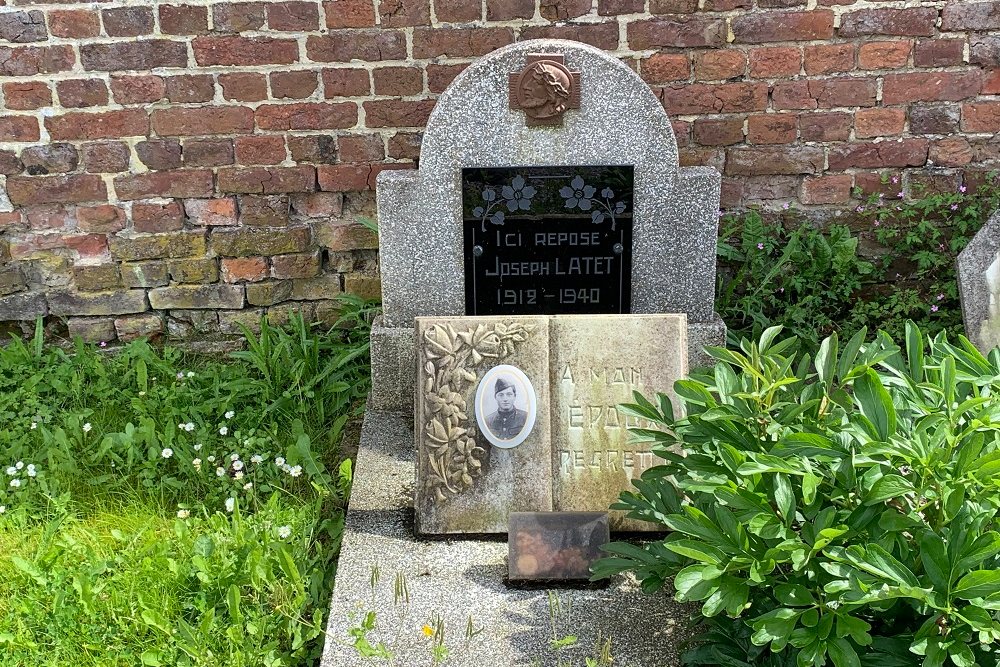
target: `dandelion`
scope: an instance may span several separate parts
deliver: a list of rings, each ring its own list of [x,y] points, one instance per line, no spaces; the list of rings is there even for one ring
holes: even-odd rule
[[[226,511],[232,513],[235,507],[235,498],[228,498],[225,502]]]
[[[284,458],[279,456],[275,460],[275,464],[279,467],[281,467],[285,465],[285,460]]]
[[[226,426],[222,426],[219,430],[219,434],[223,436],[227,435],[228,433],[228,429]]]
[[[173,455],[173,450],[170,448],[166,448],[162,450],[161,455],[164,459],[168,459],[172,457]]]
[[[244,465],[242,461],[237,460],[233,462],[232,463],[232,468],[237,471],[239,471],[243,469]]]
[[[432,636],[434,633],[434,631],[432,627],[428,625],[423,625],[422,630],[423,634],[428,637]]]
[[[17,473],[17,468],[13,466],[11,466],[6,469],[6,474],[10,476],[16,475]]]
[[[217,467],[216,472],[217,477],[221,477],[226,474],[226,472],[225,468],[221,467]]]
[[[930,309],[931,312],[938,312],[939,308],[937,305],[932,305]]]
[[[277,532],[280,539],[288,539],[291,535],[291,528],[289,525],[285,525],[278,528]]]
[[[200,451],[202,448],[202,444],[200,443],[198,443],[193,446],[194,451]]]
[[[299,477],[302,472],[301,466],[297,465],[288,470],[288,473],[293,477]]]
[[[260,455],[253,455],[251,458],[251,463],[255,464],[259,464],[263,462],[263,457]]]
[[[180,519],[186,519],[190,517],[190,511],[186,509],[180,509],[177,513],[177,517]]]
[[[32,431],[33,430],[37,429],[37,422],[32,422],[30,427]]]
[[[10,481],[10,486],[16,488],[20,487],[21,485],[21,480],[16,478]]]
[[[92,430],[92,425],[88,422],[89,423],[85,423],[82,427],[83,432],[84,430],[84,433],[88,433]]]
[[[230,419],[234,417],[235,413],[235,412],[231,410],[226,412],[224,416],[225,416],[226,419]]]

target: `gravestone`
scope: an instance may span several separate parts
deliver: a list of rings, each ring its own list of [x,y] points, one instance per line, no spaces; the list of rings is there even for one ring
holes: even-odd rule
[[[958,281],[964,321],[967,337],[985,354],[1000,344],[1000,213],[995,213],[958,257]]]
[[[725,344],[725,326],[714,312],[720,174],[710,167],[680,168],[674,131],[661,103],[634,71],[602,51],[576,42],[541,40],[518,43],[495,51],[466,68],[440,97],[426,127],[418,170],[390,170],[379,173],[377,186],[383,314],[372,330],[373,408],[408,411],[414,402],[414,319],[419,316],[582,313],[687,314],[690,365],[705,363],[703,346]],[[540,75],[568,90],[563,102],[539,104],[534,82]],[[555,237],[524,232],[542,225]]]
[[[687,373],[686,315],[564,315],[507,317],[417,318],[418,367],[415,424],[418,466],[415,502],[417,532],[424,534],[507,533],[509,512],[604,511],[647,469],[660,462],[651,452],[648,443],[631,443],[626,428],[647,425],[619,412],[618,405],[632,401],[633,392],[665,391],[678,404],[672,386]],[[612,530],[642,531],[659,529],[656,525],[628,518],[616,510],[610,516]],[[508,396],[509,403],[504,407],[497,397]]]

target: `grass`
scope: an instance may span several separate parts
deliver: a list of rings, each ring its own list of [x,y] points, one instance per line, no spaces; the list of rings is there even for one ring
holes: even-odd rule
[[[40,325],[32,342],[11,341],[0,354],[0,665],[16,667],[174,665],[208,667],[318,665],[351,476],[350,461],[342,461],[339,446],[345,424],[359,414],[368,388],[367,331],[371,304],[346,300],[341,327],[321,332],[298,319],[286,330],[263,325],[258,336],[247,331],[248,349],[225,360],[197,357],[137,341],[113,352],[78,343],[71,352],[43,343]]]

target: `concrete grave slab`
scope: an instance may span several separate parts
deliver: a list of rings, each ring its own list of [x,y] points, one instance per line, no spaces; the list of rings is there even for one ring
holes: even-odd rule
[[[958,257],[958,273],[959,289],[967,337],[985,354],[1000,344],[1000,212],[993,215]]]

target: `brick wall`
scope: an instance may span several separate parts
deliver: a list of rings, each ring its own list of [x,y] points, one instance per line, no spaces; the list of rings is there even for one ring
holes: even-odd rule
[[[235,333],[237,322],[252,323],[266,308],[278,319],[297,309],[324,320],[336,314],[331,296],[343,290],[368,296],[378,293],[376,242],[356,218],[373,214],[372,186],[381,168],[411,168],[419,157],[420,133],[437,96],[471,59],[516,40],[543,37],[575,38],[614,53],[641,73],[674,119],[684,164],[713,165],[725,173],[724,207],[794,204],[820,215],[852,208],[852,188],[878,190],[882,175],[898,177],[889,197],[903,187],[957,188],[1000,160],[1000,72],[1000,1],[844,0],[446,0],[148,1],[0,0],[0,238],[0,321],[8,328],[41,315],[92,340],[109,340],[162,331],[178,337]]]

